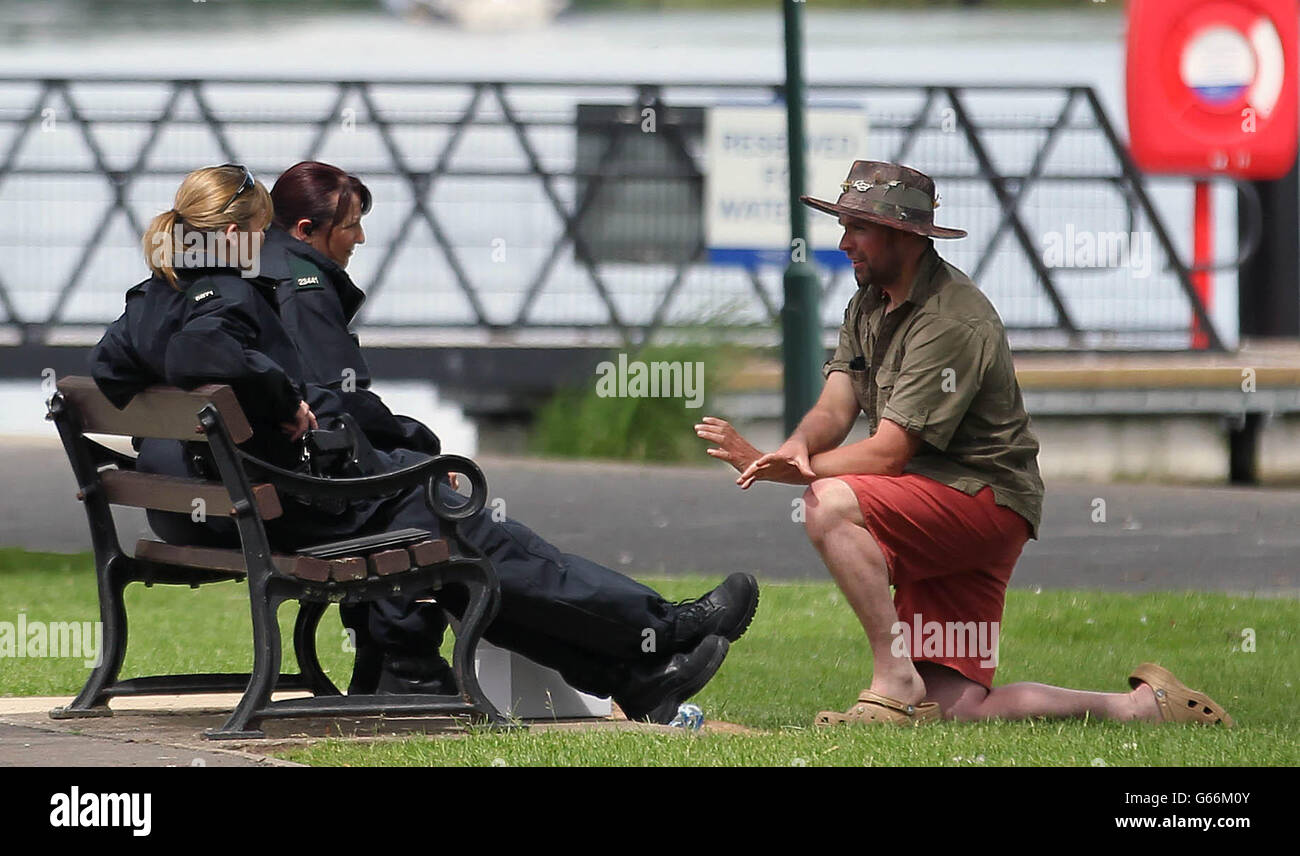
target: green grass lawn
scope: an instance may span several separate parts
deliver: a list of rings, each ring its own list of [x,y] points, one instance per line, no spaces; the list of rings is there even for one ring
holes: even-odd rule
[[[1300,764],[1300,721],[1295,710],[1300,669],[1300,605],[1293,599],[1238,597],[1197,593],[1121,594],[1086,591],[1011,591],[1003,624],[998,683],[1031,680],[1092,690],[1123,691],[1130,668],[1147,659],[1165,664],[1190,685],[1204,689],[1229,710],[1240,726],[1232,730],[1084,721],[945,724],[917,729],[862,728],[820,732],[809,726],[818,709],[845,709],[869,680],[870,664],[861,630],[834,586],[820,583],[764,585],[760,609],[751,630],[732,650],[721,672],[695,700],[708,717],[760,729],[759,734],[499,733],[483,731],[464,738],[409,738],[364,742],[337,740],[282,753],[285,758],[318,765],[735,765],[1083,765]],[[244,588],[222,583],[196,591],[176,587],[128,588],[128,610],[133,620],[124,676],[171,671],[241,671],[249,668],[251,635]],[[0,550],[0,621],[87,621],[98,617],[90,558]],[[0,659],[0,695],[73,694],[87,673],[80,659]],[[336,611],[329,612],[318,635],[322,661],[336,683],[345,684],[351,662]],[[718,580],[704,576],[650,581],[672,600],[694,596]],[[1253,630],[1255,651],[1242,651],[1243,630]],[[281,624],[288,632],[293,609],[284,609]]]

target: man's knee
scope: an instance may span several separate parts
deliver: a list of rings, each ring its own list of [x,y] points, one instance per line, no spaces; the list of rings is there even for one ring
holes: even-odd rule
[[[813,482],[804,493],[805,529],[811,540],[815,543],[823,539],[827,533],[836,527],[846,523],[862,525],[862,517],[854,491],[844,482],[835,478],[823,478]]]
[[[986,718],[982,711],[983,697],[975,698],[976,694],[964,694],[946,708],[941,705],[942,717],[946,720],[952,720],[962,722],[978,721]]]
[[[948,720],[971,721],[985,718],[982,706],[990,691],[986,688],[949,667],[929,661],[916,661],[915,666],[926,686],[926,700],[939,703],[943,718]]]

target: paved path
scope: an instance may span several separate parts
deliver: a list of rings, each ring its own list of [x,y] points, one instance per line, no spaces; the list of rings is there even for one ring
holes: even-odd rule
[[[266,720],[263,724],[265,739],[208,741],[200,736],[207,729],[220,727],[239,700],[239,693],[197,696],[165,696],[122,698],[112,701],[113,716],[58,720],[48,718],[48,710],[70,703],[71,697],[0,697],[0,767],[264,767],[301,765],[262,754],[344,737],[359,740],[398,738],[414,734],[430,734],[450,738],[465,737],[469,732],[449,718],[430,716],[298,718]],[[533,731],[629,730],[662,734],[686,734],[684,730],[656,724],[630,722],[619,712],[608,718],[529,721]],[[709,732],[752,733],[752,729],[726,722],[711,721],[704,726]]]
[[[767,580],[826,580],[827,574],[792,515],[799,488],[765,484],[739,492],[723,467],[671,467],[559,462],[486,457],[481,459],[494,499],[504,500],[504,513],[523,521],[569,552],[585,554],[618,570],[639,575],[752,571]],[[1117,590],[1194,589],[1300,595],[1300,490],[1132,485],[1049,484],[1041,540],[1027,545],[1012,582],[1019,587],[1092,587]],[[74,497],[75,485],[61,450],[53,440],[0,440],[0,545],[63,551],[89,549],[88,529]],[[142,514],[123,513],[124,541],[146,531]]]
[[[203,751],[132,739],[101,737],[0,722],[0,766],[46,767],[126,767],[234,766],[249,767],[286,765],[274,759],[265,759],[245,753]]]

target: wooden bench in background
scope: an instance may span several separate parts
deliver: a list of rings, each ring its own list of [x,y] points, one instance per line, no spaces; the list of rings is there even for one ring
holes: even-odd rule
[[[209,385],[190,391],[158,386],[139,393],[122,411],[113,406],[88,377],[67,377],[61,380],[49,406],[78,483],[91,531],[104,633],[102,659],[73,703],[50,713],[53,718],[109,715],[108,700],[117,696],[243,691],[243,697],[222,728],[205,732],[212,739],[260,737],[264,718],[461,713],[498,725],[507,721],[481,691],[474,668],[475,647],[496,613],[501,594],[491,562],[457,537],[457,522],[479,511],[487,497],[483,472],[467,458],[444,454],[405,469],[366,478],[320,479],[280,469],[237,448],[254,433],[229,386]],[[329,603],[355,603],[433,590],[449,584],[466,588],[469,602],[458,628],[452,662],[461,695],[342,695],[319,665],[315,645],[316,628]],[[246,674],[164,675],[118,680],[127,644],[127,619],[123,592],[128,583],[199,585],[247,579],[253,629],[253,672]],[[282,494],[323,499],[378,497],[419,486],[443,525],[440,537],[412,528],[285,552],[272,551],[263,522],[283,516]],[[190,514],[199,498],[211,514],[227,514],[238,528],[240,549],[186,546],[141,539],[130,556],[122,550],[109,506],[114,504]],[[136,472],[134,458],[102,445],[86,435],[106,435],[207,442],[221,479],[212,481]],[[291,599],[300,603],[292,639],[300,673],[281,674],[281,640],[276,615],[281,604]],[[429,486],[452,472],[466,476],[474,491],[463,506],[449,507]],[[312,697],[271,701],[274,690],[307,690]]]

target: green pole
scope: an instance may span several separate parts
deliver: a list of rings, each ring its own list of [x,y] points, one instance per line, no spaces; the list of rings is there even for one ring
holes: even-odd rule
[[[815,403],[822,385],[820,370],[824,355],[820,313],[820,281],[812,264],[807,236],[807,209],[799,200],[805,185],[804,112],[804,88],[802,68],[802,0],[783,0],[785,34],[787,131],[789,167],[789,200],[791,231],[791,259],[784,275],[784,301],[781,313],[784,375],[784,423],[787,436]]]

